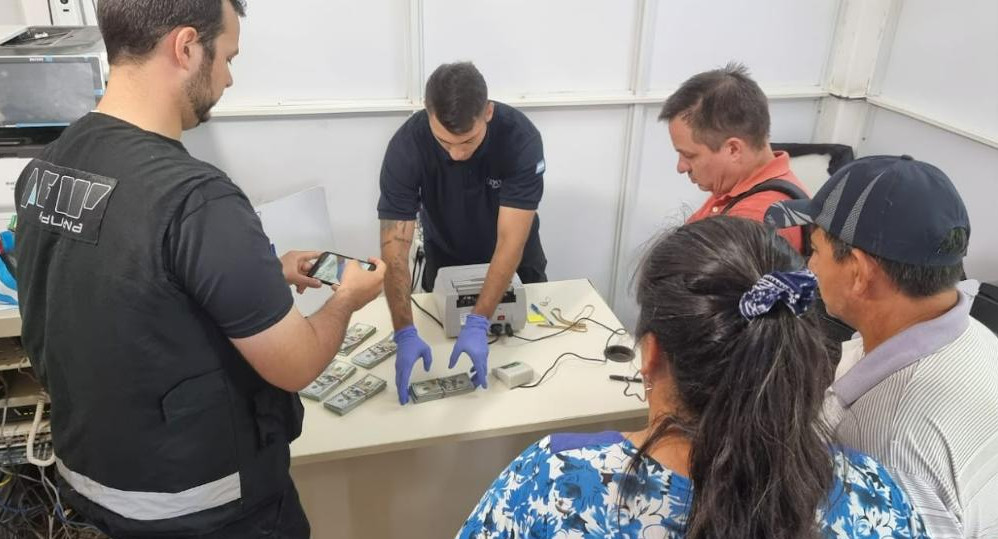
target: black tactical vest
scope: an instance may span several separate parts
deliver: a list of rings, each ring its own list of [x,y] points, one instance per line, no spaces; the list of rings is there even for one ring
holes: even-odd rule
[[[268,384],[254,371],[226,337],[169,273],[165,246],[166,230],[193,189],[207,181],[229,181],[222,172],[189,156],[181,144],[107,116],[91,113],[72,126],[25,169],[17,183],[17,275],[24,345],[52,400],[51,420],[57,464],[70,504],[114,534],[127,535],[138,531],[174,534],[209,531],[240,517],[280,495],[288,482],[289,442],[300,434],[303,411],[298,397]]]

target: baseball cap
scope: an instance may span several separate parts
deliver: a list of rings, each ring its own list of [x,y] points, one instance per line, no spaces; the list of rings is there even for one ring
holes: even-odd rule
[[[970,231],[969,218],[964,204],[951,180],[936,166],[903,156],[870,156],[853,161],[836,172],[810,200],[791,200],[775,203],[767,211],[765,221],[779,228],[816,224],[832,236],[866,252],[888,260],[919,266],[939,267],[957,265],[966,254]],[[957,234],[957,229],[963,229],[966,234]]]

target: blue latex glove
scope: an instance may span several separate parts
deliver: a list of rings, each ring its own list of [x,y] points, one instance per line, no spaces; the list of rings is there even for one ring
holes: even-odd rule
[[[409,382],[412,370],[417,361],[422,358],[425,371],[429,371],[432,360],[431,348],[419,337],[416,329],[412,324],[395,332],[393,339],[397,346],[395,365],[396,369],[396,385],[400,404],[405,405],[409,399]]]
[[[450,357],[449,368],[453,369],[457,363],[462,353],[466,353],[471,359],[473,365],[472,372],[472,381],[476,387],[487,388],[488,366],[488,355],[489,351],[487,335],[489,320],[481,315],[471,314],[467,318],[465,324],[461,330]]]

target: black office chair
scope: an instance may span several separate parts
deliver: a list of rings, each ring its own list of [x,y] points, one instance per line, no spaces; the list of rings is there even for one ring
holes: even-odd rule
[[[971,316],[979,321],[998,336],[998,282],[994,283],[982,283],[971,309]]]

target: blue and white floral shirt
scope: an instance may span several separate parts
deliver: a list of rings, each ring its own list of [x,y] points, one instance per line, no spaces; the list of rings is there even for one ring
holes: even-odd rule
[[[639,489],[624,505],[619,505],[618,485],[638,449],[617,431],[594,434],[558,434],[547,437],[529,447],[506,468],[482,498],[459,533],[458,538],[520,539],[535,538],[682,538],[692,492],[692,481],[645,457],[640,460],[637,471]],[[830,538],[925,538],[921,518],[914,514],[905,494],[882,466],[869,457],[852,451],[835,451],[836,478],[828,507],[818,511],[816,517],[823,535]]]

